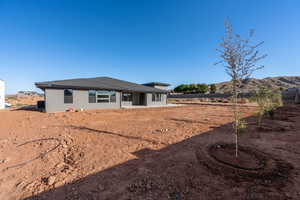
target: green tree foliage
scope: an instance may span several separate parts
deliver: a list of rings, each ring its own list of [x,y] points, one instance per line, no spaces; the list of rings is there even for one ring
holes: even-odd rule
[[[174,89],[175,92],[182,93],[201,93],[203,94],[208,92],[209,90],[209,88],[207,84],[183,84],[179,85],[175,88]]]
[[[209,88],[207,84],[198,84],[197,87],[197,92],[203,94],[207,93],[209,90]]]
[[[211,84],[209,88],[210,92],[210,94],[215,94],[217,89],[216,84]]]
[[[182,84],[180,85],[175,88],[174,89],[175,92],[181,93],[185,93],[188,89],[188,85],[184,84]]]

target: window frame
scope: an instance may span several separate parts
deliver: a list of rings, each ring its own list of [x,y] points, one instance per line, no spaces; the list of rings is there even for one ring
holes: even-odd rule
[[[73,104],[73,89],[65,89],[63,90],[64,92],[64,104]],[[66,91],[69,91],[71,95],[66,95]]]
[[[162,93],[152,93],[152,102],[162,102],[163,97],[162,99]]]
[[[116,100],[117,93],[116,91],[102,90],[89,90],[88,92],[89,96],[88,97],[89,103],[95,103],[99,104],[106,103],[114,103],[118,102]],[[96,98],[92,101],[91,102],[91,98]],[[95,96],[91,96],[91,95],[93,92]]]
[[[97,91],[95,90],[88,90],[88,103],[96,103],[97,101],[97,96],[96,98],[97,94]]]
[[[133,96],[133,94],[129,92],[124,92],[126,93],[122,93],[122,102],[132,102]],[[128,99],[129,100],[126,99],[125,101],[124,97],[127,97]]]

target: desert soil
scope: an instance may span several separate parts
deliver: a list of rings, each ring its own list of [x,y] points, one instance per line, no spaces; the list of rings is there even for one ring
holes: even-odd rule
[[[44,100],[44,97],[42,96],[33,95],[31,96],[25,96],[11,95],[13,96],[6,97],[5,102],[9,104],[11,104],[12,107],[21,107],[31,105],[36,105],[37,103],[37,101]]]
[[[49,114],[26,110],[10,110],[0,111],[0,200],[29,199],[100,199],[115,200],[120,199],[129,200],[172,199],[176,200],[223,199],[300,199],[300,106],[293,105],[282,108],[275,120],[264,119],[264,130],[257,131],[253,115],[257,108],[252,105],[243,105],[243,117],[247,118],[248,124],[248,133],[240,137],[241,144],[257,149],[290,163],[293,167],[285,183],[278,188],[273,185],[246,181],[238,182],[233,179],[226,179],[220,174],[211,173],[199,163],[196,154],[198,150],[216,142],[233,142],[230,108],[228,105],[201,104],[175,107],[159,108],[82,111],[84,112]]]

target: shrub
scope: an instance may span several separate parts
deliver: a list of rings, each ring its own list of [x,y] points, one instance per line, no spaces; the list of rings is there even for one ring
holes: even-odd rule
[[[180,85],[179,85],[175,88],[174,89],[175,92],[182,93],[207,93],[209,89],[208,90],[208,85],[206,84],[182,84]]]
[[[209,88],[210,92],[210,94],[215,94],[217,89],[216,85],[215,84],[211,84]]]
[[[258,104],[259,108],[258,115],[258,126],[261,127],[262,121],[262,119],[265,114],[269,114],[272,120],[274,117],[274,112],[278,107],[282,106],[282,97],[280,92],[279,91],[275,91],[275,92],[267,88],[263,87],[259,87],[258,90],[253,91],[253,94],[251,98],[250,99]]]
[[[203,94],[207,93],[209,89],[208,85],[206,84],[198,84],[197,87],[197,92]]]
[[[175,88],[174,89],[175,92],[184,92],[188,90],[188,85],[184,84],[182,84],[180,85]]]

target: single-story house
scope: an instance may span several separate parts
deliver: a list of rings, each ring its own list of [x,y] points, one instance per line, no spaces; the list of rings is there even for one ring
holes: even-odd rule
[[[72,109],[95,109],[114,108],[118,108],[143,105],[141,106],[163,106],[167,104],[167,90],[162,88],[156,88],[162,86],[162,84],[166,87],[168,84],[160,83],[154,82],[150,84],[138,84],[108,77],[98,77],[96,78],[87,78],[52,81],[35,83],[36,86],[44,91],[45,103],[45,112],[60,112]]]

